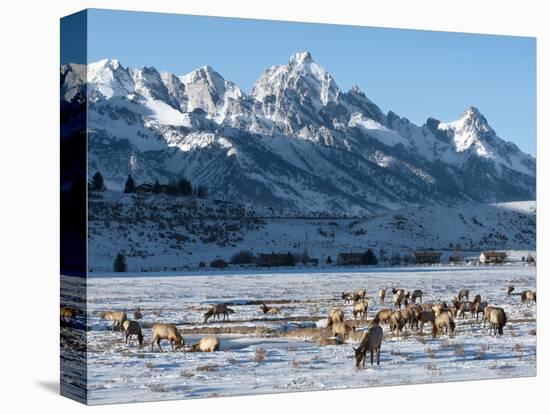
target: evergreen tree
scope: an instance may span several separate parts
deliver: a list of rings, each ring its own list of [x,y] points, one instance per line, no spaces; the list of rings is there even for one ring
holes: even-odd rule
[[[105,190],[104,180],[100,172],[96,172],[92,178],[92,186],[91,184],[92,191],[101,191]]]
[[[113,268],[114,272],[126,272],[127,270],[127,266],[125,257],[122,253],[118,253],[114,261]]]
[[[191,182],[184,178],[182,178],[178,181],[177,186],[177,192],[179,195],[186,196],[191,196],[193,193]]]
[[[369,248],[365,253],[363,256],[363,264],[368,265],[376,265],[378,262],[378,260],[372,249]]]
[[[162,189],[160,184],[158,180],[156,180],[153,186],[153,192],[157,194],[162,192]]]
[[[129,175],[127,180],[125,184],[124,193],[134,193],[135,191],[135,183],[131,175]]]
[[[285,266],[294,266],[295,264],[295,260],[293,255],[289,252],[288,252],[285,258],[284,263]]]

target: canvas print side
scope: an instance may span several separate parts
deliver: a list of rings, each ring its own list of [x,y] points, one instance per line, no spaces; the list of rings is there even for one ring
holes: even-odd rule
[[[60,389],[61,394],[81,402],[87,403],[87,348],[86,325],[87,317],[86,304],[87,244],[87,178],[86,107],[87,103],[86,90],[87,29],[87,12],[83,11],[63,18],[60,23],[61,41],[61,52],[60,127],[60,207],[61,211],[60,246]],[[75,62],[71,66],[62,64],[67,61]]]

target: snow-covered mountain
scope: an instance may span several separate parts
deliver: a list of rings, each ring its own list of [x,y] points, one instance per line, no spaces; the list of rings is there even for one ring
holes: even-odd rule
[[[121,189],[129,173],[139,182],[166,181],[184,176],[195,183],[205,185],[213,198],[302,213],[328,213],[332,215],[363,215],[377,211],[424,204],[445,205],[460,202],[497,202],[535,199],[535,158],[521,152],[515,145],[500,139],[482,114],[474,107],[468,108],[457,121],[444,123],[430,117],[423,126],[418,126],[392,112],[385,114],[357,86],[343,92],[329,73],[314,61],[309,52],[292,55],[288,64],[274,66],[265,70],[248,94],[207,65],[183,76],[159,72],[154,68],[128,69],[116,60],[102,60],[85,66],[69,64],[61,67],[61,98],[67,105],[87,93],[89,174],[100,171],[110,189]]]

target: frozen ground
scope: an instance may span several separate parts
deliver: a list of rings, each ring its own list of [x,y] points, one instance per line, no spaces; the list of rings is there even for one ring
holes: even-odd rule
[[[411,269],[389,272],[232,275],[88,278],[88,369],[89,403],[94,404],[326,389],[528,376],[536,375],[536,306],[521,305],[517,295],[506,296],[505,289],[510,282],[516,287],[516,293],[528,288],[535,289],[536,269],[532,267],[495,267],[491,268],[457,268]],[[422,337],[415,331],[396,337],[387,332],[382,346],[381,366],[355,370],[352,347],[357,345],[357,336],[343,345],[319,346],[312,338],[324,328],[327,309],[340,305],[349,319],[352,306],[343,304],[339,297],[341,292],[366,287],[369,295],[369,320],[380,307],[392,307],[389,303],[381,305],[373,298],[379,288],[392,284],[409,289],[421,288],[425,293],[424,301],[449,300],[463,287],[504,308],[509,320],[502,337],[489,337],[487,329],[473,319],[458,320],[455,335],[431,338],[429,326]],[[152,352],[149,343],[151,339],[150,325],[157,321],[177,323],[188,345],[207,333],[217,333],[221,339],[221,350],[215,353]],[[141,349],[134,343],[125,346],[121,332],[111,332],[108,322],[99,318],[99,312],[106,310],[127,310],[130,318],[136,305],[142,308],[145,343]],[[203,324],[202,315],[208,304],[227,301],[235,311],[229,322]],[[282,308],[282,316],[263,316],[256,301],[275,303]]]

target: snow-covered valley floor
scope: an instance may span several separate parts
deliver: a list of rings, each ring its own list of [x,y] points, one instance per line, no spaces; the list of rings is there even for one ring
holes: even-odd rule
[[[536,306],[521,305],[518,295],[506,296],[506,286],[513,284],[518,292],[536,287],[536,269],[532,267],[493,267],[489,268],[407,269],[402,271],[358,273],[262,274],[243,274],[218,276],[92,277],[87,282],[88,346],[88,403],[95,404],[328,389],[529,376],[536,375]],[[479,294],[492,305],[503,306],[509,320],[501,337],[489,337],[488,328],[473,319],[457,320],[456,334],[431,337],[429,325],[423,335],[408,330],[398,338],[385,329],[380,365],[356,370],[352,347],[357,346],[360,331],[343,345],[320,346],[312,339],[325,328],[327,310],[334,306],[342,308],[347,319],[353,320],[350,307],[340,299],[341,292],[366,288],[369,306],[368,320],[382,307],[392,307],[391,303],[380,304],[376,295],[379,288],[391,285],[424,291],[424,302],[449,301],[462,288],[468,288],[472,295]],[[151,325],[155,321],[176,323],[187,344],[192,344],[207,333],[217,333],[221,340],[221,351],[212,353],[170,352],[168,344],[163,342],[165,352],[151,351]],[[143,313],[144,346],[140,348],[135,340],[126,346],[121,332],[111,332],[110,322],[101,319],[100,311],[125,309],[131,319],[133,309],[139,306]],[[236,313],[230,315],[230,322],[203,323],[203,313],[209,304],[227,302]],[[260,300],[281,307],[282,315],[266,316],[258,309]],[[62,298],[71,297],[71,278],[63,277]]]

